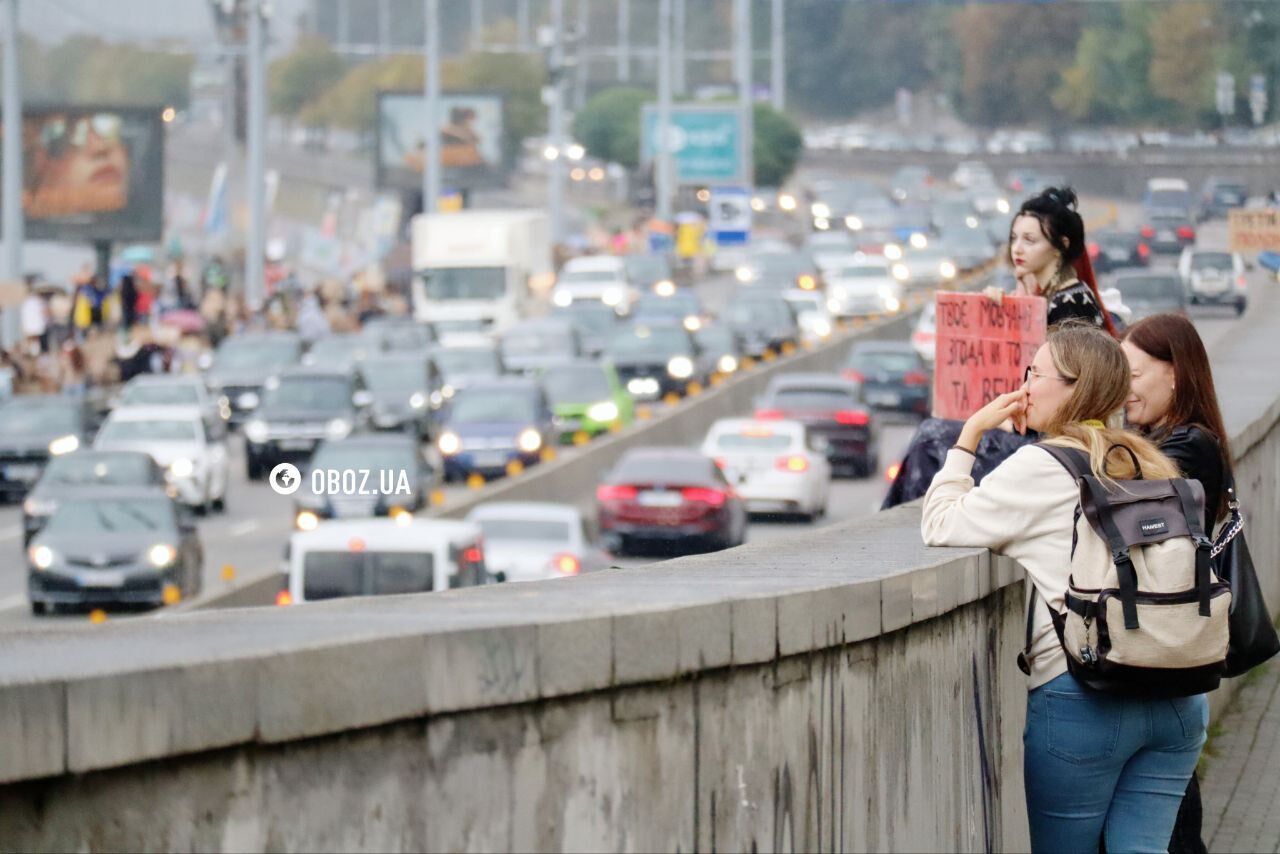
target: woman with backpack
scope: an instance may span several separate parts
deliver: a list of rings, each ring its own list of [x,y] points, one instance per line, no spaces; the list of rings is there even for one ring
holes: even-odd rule
[[[1066,324],[1051,332],[1029,367],[1023,388],[998,397],[969,418],[926,494],[922,511],[922,536],[928,545],[984,547],[1017,560],[1026,569],[1029,611],[1025,668],[1030,678],[1024,746],[1024,771],[1032,851],[1096,852],[1103,838],[1108,851],[1165,851],[1181,801],[1205,740],[1209,704],[1203,694],[1166,700],[1125,697],[1091,690],[1068,669],[1068,660],[1053,621],[1063,619],[1078,533],[1076,510],[1083,500],[1080,485],[1054,452],[1082,451],[1092,474],[1103,484],[1133,480],[1139,473],[1149,481],[1179,477],[1177,467],[1149,440],[1113,426],[1130,395],[1129,366],[1118,342],[1099,327]],[[1042,444],[1021,447],[975,486],[970,474],[980,438],[1007,420],[1042,433]]]

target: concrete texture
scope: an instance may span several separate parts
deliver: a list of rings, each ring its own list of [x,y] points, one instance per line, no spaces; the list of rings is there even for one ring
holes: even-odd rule
[[[1280,664],[1270,663],[1242,689],[1222,720],[1219,734],[1215,736],[1202,778],[1203,838],[1210,851],[1280,852]]]

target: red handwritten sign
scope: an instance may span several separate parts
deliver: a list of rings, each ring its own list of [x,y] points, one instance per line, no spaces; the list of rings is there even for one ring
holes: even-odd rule
[[[1000,304],[982,294],[943,292],[936,293],[937,334],[933,408],[935,417],[962,420],[999,395],[1014,390],[1022,384],[1024,372],[1046,337],[1047,305],[1044,298],[1036,296],[1005,296]]]
[[[1228,226],[1231,251],[1251,253],[1261,251],[1280,251],[1280,209],[1242,209],[1228,211]]]

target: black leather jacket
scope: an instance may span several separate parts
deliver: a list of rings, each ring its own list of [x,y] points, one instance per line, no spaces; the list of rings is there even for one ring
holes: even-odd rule
[[[1161,451],[1176,463],[1186,478],[1200,480],[1205,492],[1206,534],[1211,536],[1222,505],[1226,467],[1219,443],[1210,431],[1196,425],[1184,425],[1174,429],[1162,437],[1158,435],[1152,437],[1158,444]]]
[[[959,420],[929,418],[921,422],[902,460],[900,470],[883,502],[881,509],[887,509],[923,496],[941,467],[950,448],[958,441],[964,422]],[[980,483],[985,475],[1014,453],[1019,447],[1039,440],[1039,435],[1030,430],[1026,436],[1001,430],[988,430],[984,435],[978,447],[972,473],[975,483]]]

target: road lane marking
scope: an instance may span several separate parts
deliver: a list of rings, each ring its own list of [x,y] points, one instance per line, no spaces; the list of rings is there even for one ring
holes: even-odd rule
[[[232,537],[240,537],[251,533],[260,527],[259,521],[254,519],[250,519],[239,522],[228,529],[228,534]]]

